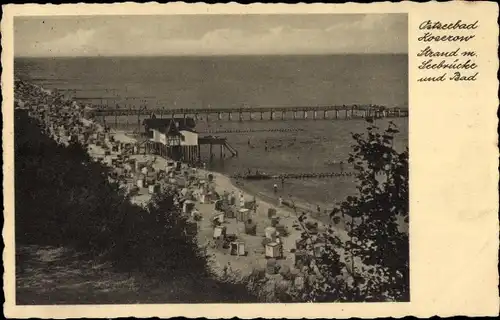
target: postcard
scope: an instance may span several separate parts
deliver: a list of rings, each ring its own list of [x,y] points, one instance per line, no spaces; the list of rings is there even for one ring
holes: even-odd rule
[[[299,4],[219,4],[153,3],[32,5],[4,5],[2,21],[2,90],[4,182],[4,272],[5,316],[18,318],[135,317],[277,318],[483,316],[499,315],[498,120],[498,7],[497,3],[456,1],[443,3]]]

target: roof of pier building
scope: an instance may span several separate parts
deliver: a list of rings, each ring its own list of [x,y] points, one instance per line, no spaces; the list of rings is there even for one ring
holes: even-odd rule
[[[183,118],[185,117],[179,117],[177,118],[152,118],[143,120],[143,125],[148,129],[158,129],[164,127],[170,127],[171,123],[175,123],[178,128],[187,128],[192,130],[195,128],[196,124],[194,119],[189,117]]]
[[[147,132],[151,132],[152,130],[156,130],[160,132],[169,136],[182,136],[181,131],[186,131],[196,133],[193,127],[191,127],[192,123],[190,121],[183,118],[175,119],[147,119],[143,122],[145,126]],[[176,121],[180,119],[182,121]]]
[[[179,130],[174,126],[172,125],[170,125],[166,127],[153,128],[149,130],[156,130],[160,132],[169,136],[181,136],[181,134]]]

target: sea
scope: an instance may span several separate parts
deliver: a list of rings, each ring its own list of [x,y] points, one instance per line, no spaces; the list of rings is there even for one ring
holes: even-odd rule
[[[408,55],[385,55],[357,54],[350,55],[280,56],[153,57],[31,58],[15,58],[14,71],[16,76],[75,98],[84,103],[124,108],[137,108],[144,105],[150,108],[211,108],[224,107],[245,108],[254,106],[265,107],[288,107],[297,106],[371,104],[392,107],[408,108]],[[228,174],[252,172],[257,171],[270,174],[324,172],[340,172],[340,161],[346,163],[353,144],[352,133],[364,133],[368,124],[365,120],[315,120],[309,115],[309,120],[239,121],[219,120],[215,117],[197,121],[197,131],[240,129],[260,130],[273,129],[291,129],[284,132],[220,133],[215,134],[227,138],[230,145],[238,151],[239,157],[220,159],[218,148],[214,147],[215,161],[209,162],[208,150],[203,150],[202,155],[211,169]],[[260,197],[273,200],[280,194],[311,207],[318,205],[323,209],[331,209],[335,203],[356,192],[356,183],[351,175],[330,178],[286,180],[282,190],[281,181],[271,180],[244,182],[244,187]],[[382,129],[386,128],[389,121],[393,121],[400,130],[394,146],[401,151],[408,146],[408,118],[376,119],[375,124]],[[106,122],[113,127],[114,120],[118,130],[139,130],[137,117],[113,117]],[[273,194],[274,183],[279,185],[279,194]],[[343,164],[343,171],[350,171],[349,165]]]

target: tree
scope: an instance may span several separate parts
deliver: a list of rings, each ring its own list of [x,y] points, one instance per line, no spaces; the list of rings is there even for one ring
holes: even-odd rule
[[[409,250],[408,235],[404,227],[408,220],[409,202],[408,193],[408,148],[399,153],[394,147],[394,140],[398,130],[395,124],[391,122],[386,130],[381,133],[371,119],[366,134],[351,134],[355,142],[348,160],[356,172],[357,184],[357,195],[349,197],[337,205],[331,214],[332,222],[325,232],[313,237],[306,233],[301,236],[313,246],[322,245],[323,251],[321,255],[314,257],[314,252],[308,249],[312,258],[313,268],[319,276],[311,285],[311,291],[306,293],[307,300],[316,301],[405,301],[409,300]],[[344,220],[347,229],[346,238],[338,227],[340,220]],[[308,218],[303,214],[300,221]]]

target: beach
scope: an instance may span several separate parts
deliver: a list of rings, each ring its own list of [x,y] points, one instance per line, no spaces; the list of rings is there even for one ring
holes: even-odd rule
[[[143,103],[149,108],[164,108],[166,117],[170,108],[214,108],[281,107],[354,104],[371,104],[408,108],[407,85],[407,57],[403,55],[333,55],[327,56],[205,57],[201,60],[185,57],[152,57],[130,58],[106,57],[87,58],[15,59],[15,74],[47,89],[52,89],[83,104],[101,105],[105,108],[137,108]],[[308,120],[294,121],[290,112],[283,121],[239,121],[233,116],[233,121],[219,120],[216,114],[196,121],[196,129],[200,134],[212,130],[254,130],[245,134],[215,133],[226,139],[239,153],[240,157],[209,160],[209,147],[203,146],[201,156],[208,169],[228,175],[244,173],[249,169],[272,174],[340,172],[340,168],[331,162],[344,161],[346,167],[353,140],[351,133],[365,133],[367,125],[362,119],[345,121],[314,120],[310,113]],[[304,203],[315,211],[317,203],[323,209],[331,210],[335,203],[356,192],[352,177],[337,177],[329,179],[299,179],[286,181],[284,196],[291,194],[297,202]],[[140,116],[109,116],[105,123],[113,129],[131,132],[145,129],[140,123],[151,115],[147,114]],[[395,147],[399,150],[408,145],[408,118],[376,120],[379,127],[386,128],[389,120],[395,122],[400,130]],[[263,197],[271,197],[276,200],[273,190],[274,181],[246,181],[244,188]],[[258,130],[287,130],[300,129],[300,131],[268,132]],[[116,97],[112,99],[98,99],[112,96]],[[333,118],[335,113],[330,112],[328,117]],[[265,150],[266,141],[269,148]]]
[[[409,301],[409,176],[409,118],[407,15],[338,14],[333,19],[326,15],[242,15],[225,15],[122,17],[82,16],[15,20],[16,48],[13,59],[14,97],[16,293],[26,304],[51,301],[69,304],[110,302],[143,303],[254,303]],[[388,41],[374,41],[369,26],[387,24]],[[67,295],[63,282],[71,284],[75,292]],[[341,39],[350,28],[357,29],[349,39]]]
[[[228,277],[228,269],[231,277],[241,279],[250,275],[256,270],[268,270],[270,259],[275,265],[274,270],[265,276],[273,282],[284,280],[276,271],[284,269],[295,270],[295,274],[300,274],[302,267],[295,262],[297,243],[305,229],[304,224],[297,219],[303,212],[314,225],[317,231],[325,230],[325,224],[331,224],[329,210],[324,206],[318,212],[316,206],[291,195],[279,186],[274,194],[260,190],[253,184],[231,178],[225,174],[211,170],[190,167],[187,163],[179,163],[178,170],[168,170],[172,160],[142,151],[138,140],[127,132],[106,128],[99,123],[84,117],[80,107],[73,109],[65,109],[72,117],[62,117],[75,125],[67,127],[62,120],[53,119],[62,124],[47,123],[51,135],[59,142],[68,145],[78,137],[79,143],[83,143],[92,158],[105,164],[111,169],[110,181],[118,182],[121,188],[127,192],[132,203],[146,208],[150,202],[153,194],[174,188],[179,195],[176,201],[180,205],[188,201],[194,202],[194,207],[185,212],[196,226],[198,245],[209,255],[209,265],[214,273],[224,279]],[[215,234],[217,227],[214,223],[214,218],[222,216],[218,225],[224,229],[224,234],[242,245],[244,252],[236,254],[217,241],[221,236]],[[342,218],[338,223],[333,225],[333,229],[342,243],[350,239],[345,229],[345,222]],[[279,245],[280,253],[274,252],[271,260],[266,250],[272,240]],[[337,250],[342,260],[347,262],[350,258],[341,245]],[[238,212],[253,202],[256,206],[250,206],[251,210],[245,210],[245,218],[237,219]],[[234,194],[237,202],[229,205],[227,195]],[[255,225],[255,231],[251,233],[246,231],[247,223]],[[226,209],[217,208],[218,200],[226,203]],[[351,268],[361,268],[360,262],[356,258]],[[132,161],[139,169],[133,169],[126,161]],[[274,230],[274,235],[269,236],[267,232],[269,228]],[[51,96],[50,92],[42,91],[44,95]],[[275,210],[274,216],[270,216],[269,211]],[[199,219],[193,219],[195,211]],[[154,185],[146,185],[151,180]],[[281,205],[277,198],[282,197]]]
[[[294,262],[291,252],[296,246],[296,242],[300,237],[301,231],[297,231],[293,226],[298,224],[297,215],[306,210],[312,211],[313,208],[308,208],[306,203],[297,203],[297,212],[291,208],[284,205],[279,207],[277,202],[261,193],[254,193],[239,184],[228,176],[218,172],[200,169],[195,169],[195,175],[198,180],[207,180],[209,175],[213,175],[213,184],[216,192],[220,195],[227,193],[232,193],[243,196],[246,202],[250,202],[255,199],[257,203],[257,210],[251,213],[249,217],[257,226],[256,236],[246,234],[244,223],[235,219],[225,219],[224,225],[228,234],[234,234],[239,240],[244,242],[247,254],[243,256],[231,256],[226,249],[213,247],[213,240],[214,229],[211,220],[216,212],[214,201],[205,204],[197,199],[195,209],[201,214],[202,220],[198,222],[198,244],[207,250],[208,255],[212,257],[210,261],[214,272],[221,275],[225,267],[229,266],[241,276],[249,276],[254,269],[265,268],[267,260],[265,256],[262,241],[265,236],[264,229],[272,224],[267,214],[270,208],[276,209],[279,220],[288,232],[287,236],[281,238],[284,254],[290,258],[279,261],[279,265],[287,265],[293,268]],[[164,169],[170,159],[152,155],[133,155],[132,158],[142,162],[148,162],[157,171]],[[149,202],[152,196],[146,187],[141,189],[131,199],[132,203],[143,206]],[[91,154],[98,159],[104,157],[104,162],[109,163],[116,154],[111,154],[106,157],[103,152]],[[123,132],[111,133],[116,140],[129,141],[130,137],[126,136]],[[188,191],[193,192],[196,188],[187,187]],[[183,163],[183,170],[188,169],[187,165]],[[234,209],[237,210],[241,208],[237,204]],[[89,147],[95,151],[94,146]]]
[[[242,195],[246,203],[256,201],[257,209],[250,212],[249,218],[256,224],[256,235],[250,235],[246,233],[244,223],[233,218],[225,218],[223,225],[226,229],[227,234],[231,234],[244,243],[246,253],[242,256],[230,254],[228,249],[214,246],[212,218],[219,212],[215,209],[215,201],[201,201],[199,197],[192,198],[195,202],[195,210],[200,213],[201,219],[197,224],[197,237],[199,246],[207,250],[212,271],[223,278],[225,270],[230,270],[240,278],[248,276],[256,269],[265,269],[268,259],[265,254],[265,248],[262,243],[265,236],[265,228],[272,226],[268,213],[269,209],[276,209],[276,216],[288,234],[279,236],[283,249],[283,259],[277,259],[278,268],[284,266],[293,269],[295,265],[293,250],[296,249],[296,243],[303,231],[299,226],[298,215],[303,212],[307,212],[309,217],[318,222],[318,230],[324,229],[324,223],[329,221],[329,212],[323,213],[318,217],[315,207],[310,204],[291,198],[287,195],[283,195],[283,203],[280,207],[277,200],[253,188],[242,181],[238,181],[218,172],[196,168],[189,168],[187,164],[182,164],[182,170],[188,170],[199,181],[207,181],[209,175],[213,176],[212,184],[218,195],[226,194]],[[148,154],[134,154],[129,156],[137,162],[148,163],[155,173],[167,168],[167,163],[173,160],[154,155]],[[95,159],[102,161],[114,169],[111,161],[118,156],[119,152],[113,151],[106,154],[106,149],[91,143],[88,147],[89,154]],[[142,206],[146,206],[152,198],[152,194],[147,187],[141,187],[130,198],[132,203]],[[121,131],[111,131],[104,145],[109,145],[109,140],[118,141],[125,143],[137,143],[134,138]],[[347,232],[338,226],[335,230],[344,241],[348,240]],[[186,191],[196,193],[197,188],[192,186],[187,186]],[[242,207],[237,203],[232,210],[238,210]],[[178,172],[173,178],[180,176]],[[95,125],[100,128],[99,124]]]

